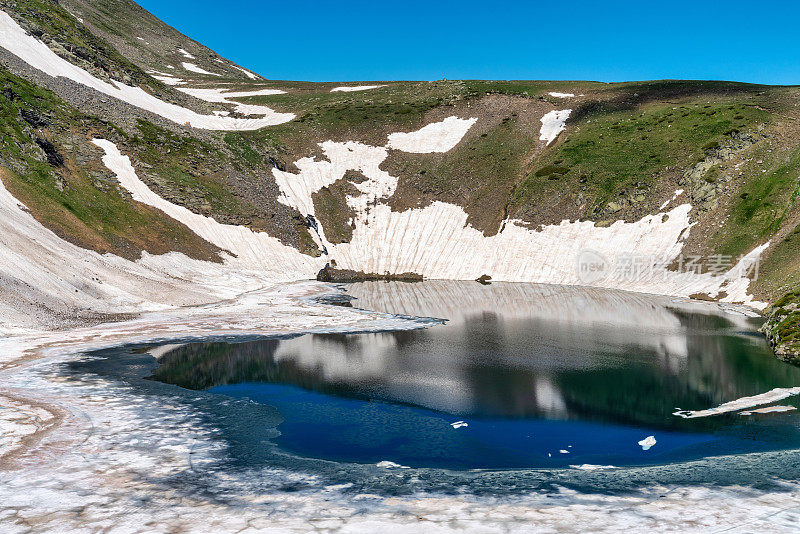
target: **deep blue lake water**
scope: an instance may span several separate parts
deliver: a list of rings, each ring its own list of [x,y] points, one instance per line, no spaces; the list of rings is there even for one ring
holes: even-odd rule
[[[247,428],[237,427],[235,441],[252,456],[267,443],[298,457],[371,464],[387,461],[409,467],[476,468],[542,468],[584,464],[611,465],[667,464],[711,456],[800,447],[797,413],[742,415],[736,413],[693,419],[676,417],[675,410],[699,410],[775,388],[800,385],[800,369],[776,360],[757,331],[759,321],[713,304],[603,290],[524,284],[491,284],[433,281],[413,284],[377,282],[347,285],[354,306],[387,312],[447,319],[447,323],[413,331],[359,334],[325,334],[241,342],[192,343],[161,351],[150,378],[194,390],[204,390],[220,398],[247,399],[236,408],[247,411]],[[651,435],[657,443],[646,450],[638,443]],[[796,407],[796,397],[779,404]]]

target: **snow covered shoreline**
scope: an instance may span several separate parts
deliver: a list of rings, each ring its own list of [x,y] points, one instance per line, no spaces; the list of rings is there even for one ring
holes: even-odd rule
[[[0,354],[17,354],[18,359],[6,362],[0,382],[0,406],[18,410],[14,425],[5,425],[0,417],[0,431],[40,429],[32,436],[23,433],[18,441],[27,440],[26,448],[0,460],[0,519],[5,532],[42,531],[108,530],[122,532],[181,530],[186,532],[231,531],[290,533],[308,531],[309,522],[320,532],[443,532],[530,531],[531,527],[544,531],[573,532],[617,532],[621,529],[657,532],[702,532],[743,526],[755,531],[792,532],[800,516],[795,512],[800,484],[785,482],[769,491],[740,486],[648,485],[637,491],[618,494],[574,490],[558,483],[566,476],[553,472],[555,487],[548,489],[521,489],[514,495],[451,495],[422,491],[400,497],[371,492],[369,485],[400,478],[399,483],[414,486],[419,470],[389,470],[374,466],[353,467],[359,475],[351,482],[332,483],[315,474],[269,467],[242,472],[220,469],[225,450],[212,428],[178,398],[148,396],[99,376],[66,378],[52,369],[90,350],[121,343],[168,340],[179,332],[191,333],[182,338],[262,333],[408,327],[412,325],[382,315],[316,305],[308,299],[328,289],[321,284],[308,282],[286,285],[188,312],[191,318],[173,312],[146,314],[141,320],[36,336],[0,344]],[[589,480],[626,475],[624,470],[588,469],[578,466],[562,471]]]

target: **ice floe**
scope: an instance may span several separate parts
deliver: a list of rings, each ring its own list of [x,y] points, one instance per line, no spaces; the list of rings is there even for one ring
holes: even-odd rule
[[[460,142],[469,129],[477,122],[477,118],[461,119],[455,116],[451,116],[439,122],[429,124],[416,131],[406,133],[398,132],[389,135],[387,147],[406,152],[417,153],[447,152]]]
[[[567,109],[565,110],[553,110],[544,115],[540,120],[542,124],[540,131],[540,140],[545,141],[547,146],[550,144],[556,139],[560,133],[566,129],[565,123],[573,110]]]
[[[678,410],[672,414],[684,418],[693,418],[713,416],[733,412],[780,401],[795,395],[800,395],[800,387],[792,387],[788,388],[776,388],[764,393],[752,396],[739,398],[709,409],[701,410]]]
[[[272,112],[259,119],[223,117],[201,114],[183,107],[163,101],[140,88],[126,85],[116,81],[109,83],[99,79],[77,66],[58,56],[45,44],[26,32],[5,11],[0,11],[0,46],[17,56],[31,66],[53,77],[64,77],[109,96],[151,112],[176,123],[203,129],[220,130],[252,130],[287,122],[294,118],[294,114]]]
[[[638,442],[638,445],[640,445],[643,451],[647,451],[655,445],[656,445],[657,441],[654,436],[651,435]]]
[[[458,428],[468,427],[468,423],[462,420],[460,420],[449,424],[455,429],[460,429]]]

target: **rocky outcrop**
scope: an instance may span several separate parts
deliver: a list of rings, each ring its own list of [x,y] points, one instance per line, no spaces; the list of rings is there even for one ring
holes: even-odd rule
[[[782,360],[795,364],[800,364],[800,306],[797,302],[800,298],[800,292],[795,291],[786,295],[777,301],[767,312],[767,319],[760,330],[767,338],[776,356]]]
[[[383,274],[369,273],[348,269],[337,269],[329,263],[317,273],[317,280],[324,282],[336,282],[340,283],[349,282],[376,281],[391,281],[418,282],[423,280],[423,276],[419,274],[410,272],[394,274],[388,272]]]

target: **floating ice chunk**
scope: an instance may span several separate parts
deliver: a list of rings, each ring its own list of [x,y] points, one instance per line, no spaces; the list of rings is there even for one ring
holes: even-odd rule
[[[590,471],[597,470],[615,469],[618,467],[611,465],[606,465],[584,464],[579,465],[570,465],[571,468]]]
[[[341,86],[333,88],[330,92],[351,92],[368,90],[383,87],[386,85],[362,85],[360,86]]]
[[[391,469],[410,469],[410,466],[404,466],[400,464],[390,461],[380,461],[375,465],[380,468]]]
[[[544,115],[540,120],[542,124],[540,131],[540,140],[546,141],[547,146],[556,139],[559,134],[566,129],[565,124],[571,113],[572,109],[567,109],[565,110],[557,110],[551,111]]]
[[[418,153],[447,152],[460,142],[469,129],[477,122],[477,118],[461,119],[455,116],[451,116],[440,122],[429,124],[416,131],[406,133],[400,132],[388,135],[388,147],[407,152]]]
[[[792,411],[796,410],[796,407],[788,405],[778,405],[776,406],[772,406],[745,411],[740,412],[740,415],[744,416],[748,416],[754,414],[779,413]]]
[[[657,443],[655,437],[651,435],[640,441],[638,443],[642,448],[642,450],[646,451],[648,450]]]
[[[221,74],[217,73],[210,72],[200,67],[195,64],[186,62],[182,62],[183,69],[193,72],[201,74],[216,76],[221,76]]]
[[[547,93],[551,96],[558,98],[571,98],[575,97],[575,94],[570,93],[552,92]]]
[[[570,452],[570,451],[563,449],[562,449],[558,451],[562,454],[569,454]]]
[[[461,428],[464,427],[468,427],[468,423],[460,420],[449,424],[455,429]]]
[[[777,388],[755,396],[745,397],[731,401],[710,409],[693,411],[687,410],[679,410],[673,413],[673,415],[685,418],[690,418],[705,417],[742,410],[751,407],[774,403],[792,396],[800,394],[800,387],[795,387],[791,388]]]

